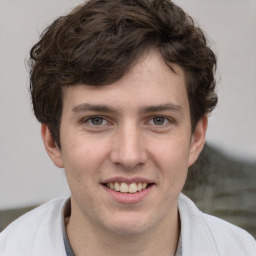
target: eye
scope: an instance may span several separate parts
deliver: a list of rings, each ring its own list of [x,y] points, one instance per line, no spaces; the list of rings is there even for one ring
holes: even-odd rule
[[[79,125],[81,128],[82,129],[86,131],[95,133],[99,132],[103,132],[109,130],[114,124],[111,120],[110,118],[102,116],[98,116],[94,115],[96,116],[91,116],[83,117],[83,118],[79,120]]]
[[[164,125],[168,122],[167,118],[159,116],[155,117],[149,122],[152,123],[155,125],[160,125],[158,126]]]
[[[88,122],[93,125],[98,126],[106,124],[107,122],[104,118],[100,117],[93,117],[89,119],[88,118]]]

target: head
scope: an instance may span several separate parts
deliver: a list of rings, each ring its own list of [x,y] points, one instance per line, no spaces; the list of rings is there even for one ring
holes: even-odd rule
[[[173,240],[178,240],[178,198],[186,179],[188,168],[195,162],[203,147],[207,125],[207,115],[215,105],[217,100],[214,91],[215,83],[214,78],[215,56],[208,46],[203,33],[181,9],[168,0],[92,0],[78,7],[69,14],[58,19],[45,30],[40,41],[31,49],[31,91],[35,113],[42,125],[42,135],[46,151],[56,166],[64,168],[71,193],[71,205],[72,211],[68,226],[76,235],[86,229],[92,238],[107,237],[114,234],[133,235],[149,234],[158,247],[157,233],[174,232]]]
[[[63,89],[70,86],[81,84],[102,86],[114,83],[119,80],[148,52],[153,49],[159,52],[163,60],[171,71],[176,73],[174,66],[178,65],[184,72],[186,83],[186,90],[189,103],[191,126],[192,134],[199,120],[213,109],[217,102],[217,97],[214,91],[215,87],[214,73],[216,64],[216,59],[214,54],[208,46],[203,32],[184,11],[169,0],[90,0],[75,9],[67,15],[57,19],[42,33],[40,41],[32,48],[30,61],[31,67],[31,79],[30,86],[34,111],[37,118],[40,122],[47,125],[57,145],[61,148],[60,137],[60,127],[63,105]]]

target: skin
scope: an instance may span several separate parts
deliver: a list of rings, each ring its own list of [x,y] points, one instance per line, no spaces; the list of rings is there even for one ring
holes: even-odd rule
[[[194,133],[191,135],[191,124],[189,106],[185,85],[184,73],[181,68],[176,65],[172,65],[177,73],[176,75],[168,68],[156,50],[151,50],[147,56],[143,58],[120,80],[112,84],[100,87],[83,85],[76,85],[68,87],[63,90],[63,109],[60,128],[60,137],[61,149],[59,149],[52,138],[47,125],[42,125],[42,136],[47,151],[53,162],[59,167],[64,168],[71,191],[71,216],[67,221],[67,231],[71,245],[76,255],[129,255],[134,252],[138,255],[171,255],[175,253],[179,236],[179,219],[177,201],[186,179],[188,167],[194,163],[203,148],[207,124],[207,117],[203,118],[199,121]],[[146,196],[134,203],[121,202],[112,197],[108,190],[103,185],[104,181],[115,177],[129,179],[147,179],[153,184]]]

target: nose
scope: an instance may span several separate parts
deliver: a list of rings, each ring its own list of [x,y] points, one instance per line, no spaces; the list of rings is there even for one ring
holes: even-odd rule
[[[136,125],[125,125],[119,128],[112,142],[111,160],[114,164],[118,164],[122,166],[127,169],[132,169],[140,165],[144,164],[147,160],[147,154],[145,149],[145,145],[143,145],[142,133]]]

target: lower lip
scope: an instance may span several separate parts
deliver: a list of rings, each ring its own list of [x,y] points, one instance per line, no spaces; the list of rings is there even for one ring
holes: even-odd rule
[[[106,192],[115,200],[121,203],[130,204],[132,204],[140,202],[147,197],[152,190],[154,186],[155,185],[152,185],[145,189],[141,191],[134,193],[126,193],[118,192],[107,187],[103,185],[102,185]]]

